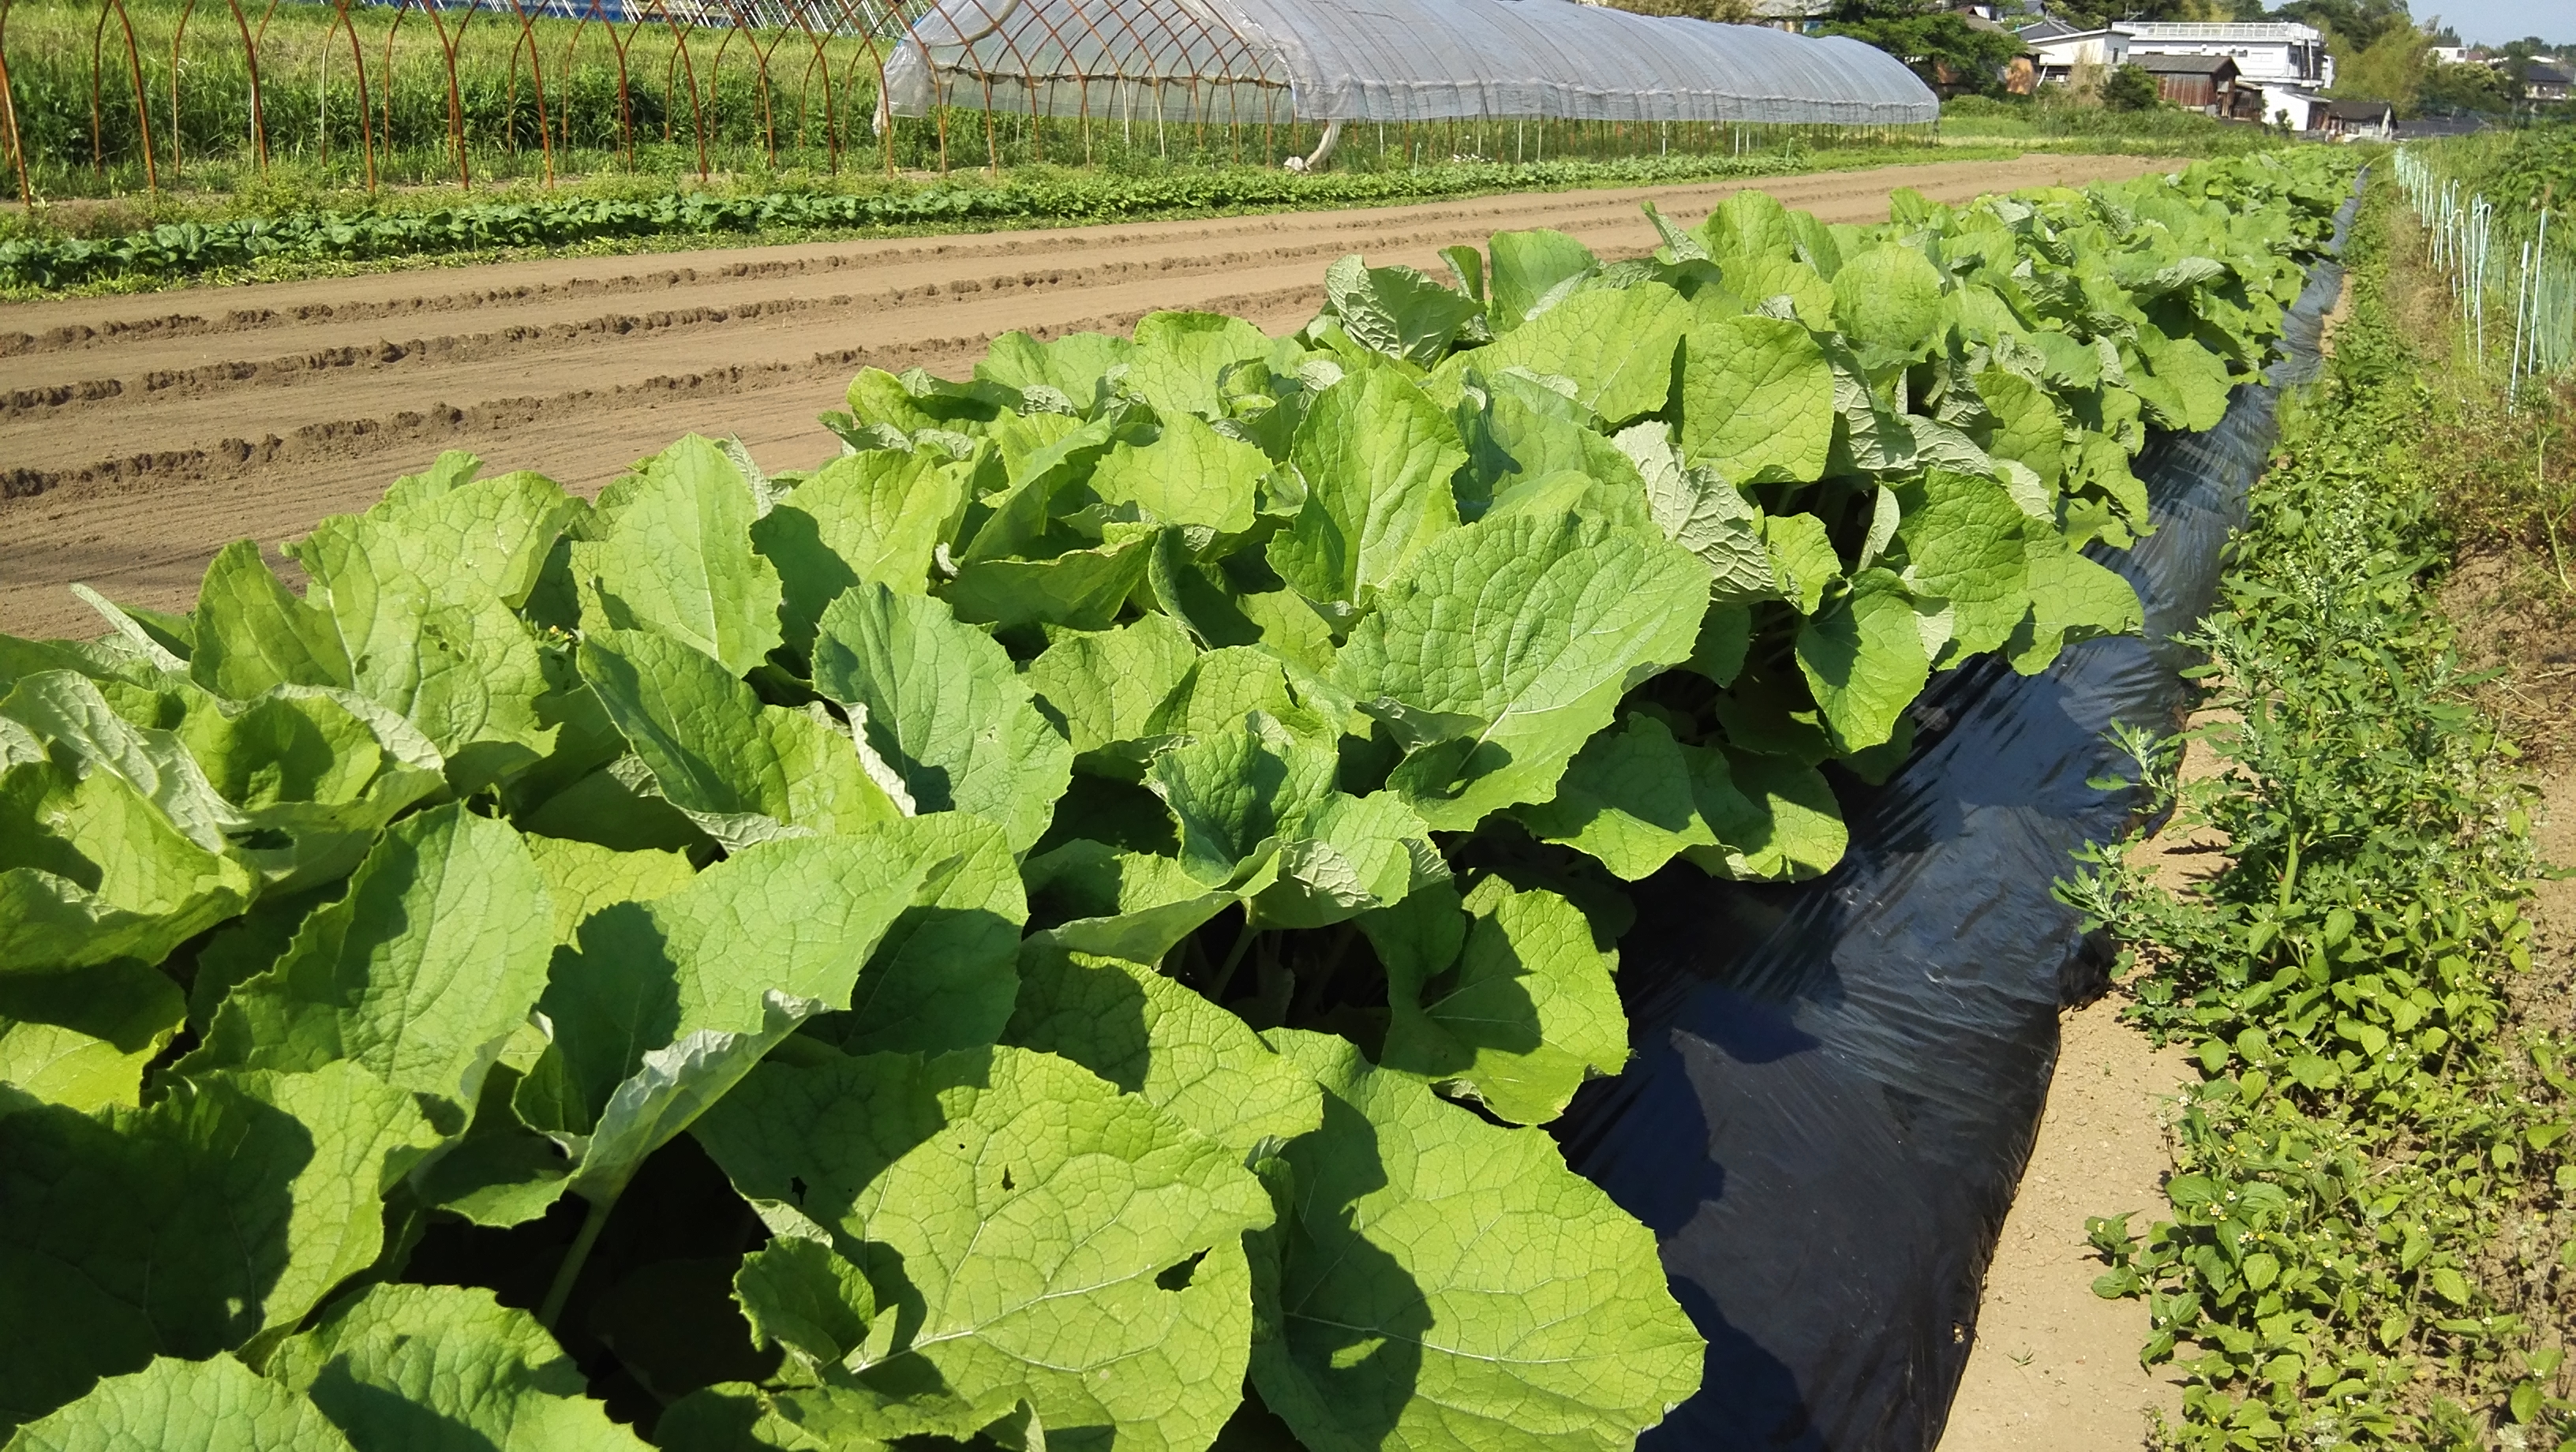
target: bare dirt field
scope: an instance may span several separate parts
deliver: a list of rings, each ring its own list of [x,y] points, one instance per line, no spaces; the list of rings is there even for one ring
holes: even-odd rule
[[[203,564],[223,542],[249,536],[272,548],[327,514],[355,510],[444,448],[472,449],[496,467],[538,469],[588,494],[683,432],[738,435],[768,467],[811,466],[836,447],[815,419],[863,364],[962,375],[997,333],[1124,327],[1155,308],[1218,308],[1286,332],[1317,309],[1325,264],[1348,252],[1436,269],[1438,248],[1507,228],[1558,227],[1610,256],[1642,254],[1656,241],[1638,200],[1691,220],[1741,184],[1507,196],[1376,209],[507,264],[0,306],[0,632],[34,635],[93,634],[98,624],[64,589],[75,580],[155,608],[187,609]],[[1883,221],[1890,190],[1903,185],[1954,203],[1991,190],[2132,176],[2175,163],[2141,158],[2030,155],[2015,162],[1946,163],[1760,180],[1756,186],[1830,221]]]

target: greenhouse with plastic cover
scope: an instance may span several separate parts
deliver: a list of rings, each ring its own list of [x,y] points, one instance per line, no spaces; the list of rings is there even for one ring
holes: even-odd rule
[[[878,121],[969,111],[1014,119],[1031,134],[1108,125],[1132,145],[1144,127],[1164,136],[1186,127],[1192,150],[1205,150],[1210,126],[1234,135],[1258,128],[1262,161],[1325,166],[1346,142],[1404,162],[1475,158],[1532,162],[1572,148],[1591,154],[1760,146],[1782,128],[1887,131],[1937,125],[1937,96],[1895,57],[1853,40],[1634,13],[1566,0],[940,0],[890,27]]]

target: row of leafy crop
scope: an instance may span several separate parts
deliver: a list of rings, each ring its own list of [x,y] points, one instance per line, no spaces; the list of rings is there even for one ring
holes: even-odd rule
[[[2093,1221],[2094,1241],[2112,1264],[2097,1291],[2149,1299],[2148,1363],[2179,1357],[2188,1385],[2175,1445],[2188,1449],[2559,1446],[2576,1431],[2569,1403],[2555,1394],[2562,1354],[2489,1293],[2482,1268],[2516,1208],[2576,1186],[2561,1143],[2568,1132],[2563,1034],[2517,1044],[2502,985],[2530,965],[2530,925],[2519,909],[2535,864],[2507,749],[2475,707],[2427,578],[2444,562],[2437,492],[2443,462],[2417,452],[2430,399],[2384,301],[2392,185],[2375,185],[2353,245],[2357,297],[2328,382],[2290,412],[2281,461],[2258,486],[2224,605],[2202,630],[2221,724],[2200,732],[2224,770],[2183,791],[2183,810],[2226,836],[2218,873],[2181,896],[2158,888],[2106,850],[2069,893],[2147,965],[2134,1015],[2162,1038],[2193,1046],[2205,1078],[2185,1099],[2168,1211],[2137,1237],[2124,1215]],[[2144,752],[2171,793],[2171,745]],[[2503,1272],[2517,1279],[2550,1270],[2526,1259]]]
[[[1561,233],[1506,233],[1447,255],[1457,286],[1348,257],[1327,272],[1328,309],[1291,339],[1215,314],[1155,313],[1129,336],[1003,337],[966,382],[864,371],[830,422],[846,452],[811,471],[766,476],[738,447],[686,438],[583,504],[546,479],[453,456],[289,547],[310,583],[299,597],[243,542],[217,555],[188,616],[98,606],[112,629],[95,643],[0,641],[0,1308],[45,1332],[0,1359],[11,1452],[226,1417],[281,1446],[388,1448],[434,1420],[574,1446],[873,1448],[924,1437],[1002,1446],[1623,1448],[1699,1385],[1704,1353],[1641,1225],[1569,1169],[1543,1126],[1630,1051],[1614,969],[1628,881],[1659,871],[1785,880],[1830,869],[1845,840],[1827,763],[1871,775],[1903,756],[1928,676],[1996,652],[2035,672],[2070,639],[2136,626],[2135,595],[2080,549],[2144,527],[2129,459],[2150,426],[2204,427],[2263,355],[2340,189],[2341,159],[2324,151],[1949,209],[1901,194],[1891,224],[1829,227],[1747,192],[1646,260],[1605,266]]]
[[[273,259],[311,262],[358,261],[512,248],[564,247],[609,239],[746,236],[764,233],[1117,221],[1195,212],[1362,205],[1486,192],[1651,183],[1780,173],[1795,165],[1780,155],[1736,157],[1695,156],[1526,163],[1452,163],[1399,171],[1297,173],[1248,167],[1129,177],[1058,171],[991,184],[946,182],[852,193],[796,190],[744,195],[686,188],[648,197],[550,197],[434,208],[327,210],[213,221],[167,223],[115,237],[29,236],[0,241],[0,288],[44,291],[103,281],[176,281]]]

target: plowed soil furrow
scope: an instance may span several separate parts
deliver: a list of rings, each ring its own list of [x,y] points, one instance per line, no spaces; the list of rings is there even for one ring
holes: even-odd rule
[[[497,465],[539,469],[586,493],[687,430],[737,435],[773,468],[810,464],[836,447],[815,419],[860,365],[963,374],[995,334],[1124,327],[1159,307],[1239,312],[1277,333],[1298,326],[1320,303],[1323,266],[1345,252],[1436,269],[1438,248],[1508,228],[1558,227],[1609,256],[1638,255],[1657,240],[1636,204],[1651,196],[1667,213],[1693,219],[1738,186],[1709,185],[1489,198],[1391,208],[427,269],[340,279],[0,306],[0,629],[17,634],[93,633],[97,625],[64,589],[77,579],[146,605],[186,609],[205,561],[223,541],[247,536],[272,546],[327,514],[363,507],[392,479],[444,448],[470,448]],[[2013,163],[1952,163],[1763,180],[1763,190],[1832,221],[1880,221],[1898,185],[1950,202],[1998,189],[2130,176],[2163,164],[2133,158],[2029,157]]]

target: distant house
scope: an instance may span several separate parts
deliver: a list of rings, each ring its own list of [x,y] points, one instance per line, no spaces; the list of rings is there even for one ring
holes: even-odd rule
[[[2318,90],[2334,84],[2334,66],[2321,31],[2309,25],[2283,22],[2237,24],[2201,23],[2123,23],[2115,27],[2127,37],[2131,58],[2142,61],[2147,55],[2225,57],[2235,61],[2242,84],[2249,86],[2285,85]]]
[[[2337,100],[2326,104],[2318,129],[2328,135],[2349,139],[2393,140],[2395,132],[2393,106],[2385,101]]]
[[[2526,97],[2535,101],[2563,101],[2568,99],[2576,79],[2568,63],[2535,58],[2524,68],[2523,81]]]
[[[2226,56],[2157,54],[2132,52],[2130,62],[2154,76],[2160,98],[2169,104],[2214,116],[2235,117],[2239,114],[2239,70],[2234,60]],[[2261,119],[2250,111],[2262,102],[2258,91],[2246,91],[2243,96],[2247,114],[2241,119]]]
[[[2079,70],[2099,72],[2117,68],[2129,58],[2129,37],[2114,28],[2077,29],[2055,21],[2044,21],[2019,31],[2019,37],[2032,54],[2036,80],[2041,84],[2065,84],[2071,82]]]
[[[2331,103],[2313,90],[2293,85],[2269,84],[2257,87],[2244,85],[2240,80],[2240,90],[2250,90],[2259,97],[2259,119],[2267,123],[2279,124],[2294,132],[2309,132],[2322,130],[2325,113]]]

